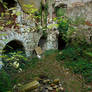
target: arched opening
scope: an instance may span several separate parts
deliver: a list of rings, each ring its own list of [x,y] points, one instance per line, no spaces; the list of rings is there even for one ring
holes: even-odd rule
[[[15,0],[3,0],[4,3],[6,3],[6,5],[8,8],[15,7],[17,3],[16,2]]]
[[[59,33],[58,40],[58,50],[63,50],[65,48],[66,44],[65,40],[63,39],[62,38],[60,34]]]
[[[43,51],[47,40],[47,37],[43,36],[42,36],[39,41],[38,44],[39,48],[40,47]]]
[[[42,35],[42,36],[39,41],[38,43],[38,47],[35,48],[32,52],[32,57],[34,57],[38,55],[40,55],[44,52],[45,48],[45,45],[47,40],[47,36]]]
[[[21,51],[25,52],[24,47],[22,44],[23,43],[17,40],[13,40],[8,43],[6,45],[3,50],[3,54],[6,54],[10,52]]]
[[[25,51],[25,49],[21,41],[17,40],[13,40],[11,41],[8,43],[7,43],[2,52],[2,57],[3,55],[2,60],[5,65],[7,60],[8,63],[8,61],[10,62],[10,61],[11,60],[11,63],[12,61],[13,63],[16,58],[17,60],[17,56],[19,58],[20,57],[21,59],[22,56],[26,56]],[[11,58],[14,57],[15,59],[14,59]],[[24,61],[23,60],[23,62],[24,62]],[[9,60],[8,60],[9,59],[10,59]]]

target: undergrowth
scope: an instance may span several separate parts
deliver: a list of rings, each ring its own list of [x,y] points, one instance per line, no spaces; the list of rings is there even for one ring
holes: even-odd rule
[[[3,69],[1,69],[0,72],[0,92],[6,92],[11,91],[12,87],[12,84],[9,74],[7,74],[7,72]]]
[[[47,50],[44,52],[44,56],[48,56],[54,53],[57,53],[59,51],[55,49],[50,49],[52,50]]]
[[[83,77],[86,83],[92,82],[92,50],[91,46],[85,45],[87,46],[79,46],[75,47],[71,46],[67,47],[63,50],[62,49],[62,53],[58,53],[57,57],[56,58],[58,61],[64,63],[64,66],[70,68],[73,72],[73,73],[77,74],[81,74]]]
[[[8,66],[8,68],[5,67],[7,66],[3,66],[1,70],[0,71],[0,92],[9,92],[7,91],[12,92],[13,92],[12,89],[13,91],[13,86],[19,83],[19,79],[17,78],[12,78],[15,76],[21,73],[24,73],[25,70],[25,72],[29,69],[35,68],[33,67],[36,66],[36,65],[39,60],[37,57],[33,57],[35,58],[29,58],[29,61],[28,59],[24,61],[26,62],[24,66],[22,67],[22,71],[20,72],[17,71],[16,73],[15,70],[16,72],[16,68],[13,68]],[[23,57],[22,60],[20,60],[21,63],[24,59]],[[14,56],[15,59],[13,60],[17,60],[16,59]],[[28,74],[27,76],[29,76]],[[41,59],[40,60],[41,62]],[[6,71],[6,69],[7,69],[7,70]],[[9,73],[9,71],[10,71],[10,72]]]

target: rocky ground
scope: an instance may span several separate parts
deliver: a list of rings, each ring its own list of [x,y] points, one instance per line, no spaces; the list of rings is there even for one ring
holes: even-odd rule
[[[49,77],[43,76],[38,77],[40,78],[35,78],[37,79],[24,85],[19,84],[16,86],[15,87],[14,91],[15,89],[15,92],[65,92],[63,86],[62,87],[62,82],[58,79],[56,79],[52,80],[47,78]]]
[[[77,74],[77,76],[73,74],[72,73],[69,69],[63,67],[63,66],[62,62],[57,62],[56,59],[56,54],[51,54],[53,55],[49,55],[42,58],[44,59],[37,61],[38,62],[35,64],[33,63],[33,67],[31,63],[30,66],[26,67],[29,68],[17,74],[12,75],[12,81],[13,79],[16,83],[14,85],[14,92],[85,92],[81,90],[85,90],[83,88],[83,82],[81,78],[80,79],[80,75],[79,78]],[[32,62],[36,62],[36,61],[30,61]]]

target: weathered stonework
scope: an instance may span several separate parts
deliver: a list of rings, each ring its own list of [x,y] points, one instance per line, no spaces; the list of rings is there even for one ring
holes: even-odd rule
[[[38,45],[39,41],[43,34],[43,32],[41,30],[37,32],[38,31],[31,30],[30,32],[31,27],[36,27],[35,23],[32,21],[27,19],[27,18],[29,15],[23,12],[23,8],[20,6],[22,5],[18,3],[22,1],[23,0],[19,0],[21,1],[17,2],[16,11],[17,11],[21,12],[21,16],[20,14],[16,19],[16,23],[19,23],[20,24],[19,28],[13,28],[15,27],[7,28],[7,27],[1,32],[0,33],[1,34],[7,34],[5,35],[0,36],[0,54],[2,55],[3,48],[7,45],[6,44],[14,40],[17,40],[21,42],[25,49],[26,55],[29,56],[30,56],[32,52]],[[92,5],[91,0],[51,0],[51,2],[49,1],[50,2],[48,7],[49,9],[48,8],[49,13],[49,17],[52,21],[53,11],[53,4],[55,4],[55,7],[59,5],[61,3],[63,3],[67,5],[67,14],[66,12],[67,16],[68,16],[75,19],[77,15],[78,16],[82,14],[84,18],[85,16],[86,18],[86,20],[91,22],[92,24],[92,10],[91,12],[92,8]],[[58,49],[58,40],[57,35],[59,34],[58,31],[53,31],[55,30],[50,31],[50,30],[46,33],[48,33],[47,38],[45,44],[44,44],[42,49],[45,50],[54,49]],[[83,25],[82,28],[90,30],[88,31],[84,31],[80,29],[79,31],[82,31],[79,33],[82,33],[86,38],[88,42],[90,42],[90,38],[92,35],[92,27],[90,26],[85,25],[85,28]],[[36,1],[38,0],[35,1],[37,5],[37,2],[40,0]],[[39,7],[39,3],[38,6],[36,7]],[[90,3],[87,2],[91,1],[90,2]],[[78,2],[77,4],[75,3]],[[34,2],[33,0],[32,2]],[[80,27],[81,29],[81,26]]]
[[[70,16],[68,17],[74,20],[76,20],[77,17],[81,18],[79,19],[84,19],[84,22],[86,22],[82,25],[80,25],[76,26],[76,25],[74,26],[78,28],[78,31],[75,33],[77,37],[78,36],[79,37],[80,35],[81,39],[84,38],[85,38],[85,39],[88,43],[92,43],[91,36],[92,38],[92,1],[90,0],[89,1],[91,2],[87,2],[86,0],[83,1],[86,1],[79,4],[81,5],[71,4],[75,6],[68,8],[67,9],[67,16]]]
[[[57,35],[59,34],[57,29],[55,32],[55,30],[53,31],[48,32],[47,41],[46,46],[46,50],[53,49],[58,49],[58,39]]]
[[[61,9],[63,4],[64,6],[64,4],[67,5],[66,10],[66,15],[67,17],[72,19],[73,20],[77,20],[78,17],[81,21],[82,18],[84,20],[84,24],[82,26],[79,22],[80,25],[76,25],[75,23],[75,27],[79,30],[75,31],[74,30],[73,36],[72,34],[71,38],[74,39],[78,37],[81,39],[85,39],[85,41],[89,42],[87,43],[92,43],[92,38],[91,40],[92,34],[92,0],[56,0],[55,7],[59,6]]]
[[[25,50],[27,56],[30,56],[32,52],[38,45],[39,41],[43,34],[44,33],[40,30],[39,32],[32,30],[30,32],[31,27],[36,27],[34,22],[31,22],[33,21],[27,19],[28,16],[30,16],[21,10],[24,9],[20,6],[21,4],[20,5],[21,0],[18,1],[20,2],[17,2],[16,11],[17,12],[21,12],[21,16],[20,14],[16,19],[16,23],[19,23],[20,24],[18,28],[14,28],[13,25],[11,28],[5,27],[3,31],[2,30],[1,34],[7,34],[5,35],[0,36],[0,42],[2,45],[0,46],[1,52],[0,54],[2,54],[3,49],[7,43],[8,43],[14,40],[17,40],[23,43],[21,44],[24,46]],[[44,48],[43,50],[53,49],[57,49],[57,39],[56,34],[53,30],[53,32],[48,33],[47,37],[46,42],[43,47]],[[3,41],[5,40],[7,39],[7,41]],[[31,2],[30,0],[29,2]],[[24,1],[25,3],[25,0]],[[37,5],[37,2],[36,3]]]
[[[21,33],[16,32],[13,30],[8,30],[5,32],[1,32],[2,37],[1,35],[0,38],[0,42],[2,45],[1,44],[0,49],[3,50],[3,49],[7,43],[9,43],[11,41],[16,40],[20,40],[18,41],[22,42],[23,46],[25,47],[25,51],[27,56],[30,56],[30,52],[36,47],[37,47],[37,43],[38,43],[41,36],[41,34],[40,33],[32,32],[19,32]],[[6,35],[3,35],[4,34]],[[7,40],[6,41],[6,39],[7,39]]]

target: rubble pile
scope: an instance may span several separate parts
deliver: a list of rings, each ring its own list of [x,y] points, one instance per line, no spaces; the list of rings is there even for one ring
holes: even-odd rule
[[[65,92],[64,88],[62,86],[62,82],[58,79],[50,80],[52,79],[44,78],[37,78],[32,82],[30,82],[24,85],[23,85],[17,89],[17,92]],[[16,91],[15,90],[15,92],[16,92]]]

